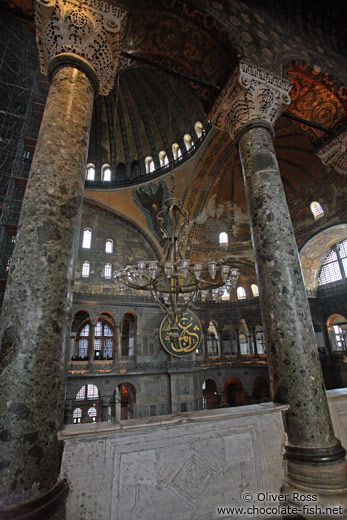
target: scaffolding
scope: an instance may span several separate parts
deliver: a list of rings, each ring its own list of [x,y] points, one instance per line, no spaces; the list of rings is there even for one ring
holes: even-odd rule
[[[35,36],[28,26],[8,12],[1,10],[0,25],[0,304],[2,299],[12,255],[20,212],[27,180],[48,90],[48,83],[44,81],[40,73],[35,42]]]

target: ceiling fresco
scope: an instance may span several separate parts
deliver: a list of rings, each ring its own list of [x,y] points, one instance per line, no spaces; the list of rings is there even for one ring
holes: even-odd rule
[[[292,101],[286,112],[300,117],[325,129],[338,131],[341,124],[346,124],[347,106],[347,89],[338,85],[334,82],[325,74],[311,67],[298,64],[292,65],[288,73],[288,78],[291,82],[293,86],[290,92],[290,96]],[[301,124],[301,128],[307,135],[315,146],[318,146],[333,135],[319,130],[309,125]]]

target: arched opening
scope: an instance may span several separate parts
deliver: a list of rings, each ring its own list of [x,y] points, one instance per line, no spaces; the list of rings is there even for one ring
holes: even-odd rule
[[[229,377],[224,384],[223,401],[227,402],[228,406],[233,407],[247,405],[247,397],[245,392],[243,388],[243,385],[240,379],[236,377]]]
[[[126,178],[126,167],[124,163],[118,163],[117,166],[116,170],[116,174],[117,180],[125,180]]]
[[[256,404],[264,402],[268,402],[271,401],[269,385],[268,381],[264,378],[259,376],[255,378],[253,386],[252,399],[253,403]]]
[[[246,299],[247,297],[246,292],[244,288],[240,286],[240,287],[237,288],[237,297],[240,301],[242,299]]]
[[[110,360],[112,359],[114,335],[113,325],[107,320],[103,319],[99,319],[95,327],[94,350],[94,360]]]
[[[222,246],[228,246],[228,234],[225,232],[221,232],[219,235],[219,245]]]
[[[134,418],[134,405],[136,401],[136,389],[132,384],[128,383],[123,383],[117,386],[114,396],[115,406],[115,418],[117,421],[122,420],[126,420]]]
[[[207,330],[207,347],[208,355],[211,356],[218,356],[220,353],[220,345],[218,333],[215,324],[211,321],[210,320],[209,326]]]
[[[82,248],[89,249],[90,249],[91,245],[92,234],[92,230],[89,228],[85,228],[83,232],[82,247]]]
[[[132,313],[127,313],[123,316],[120,327],[121,333],[121,356],[124,358],[129,358],[134,357],[135,353],[136,328],[136,318]]]
[[[310,209],[313,215],[315,220],[316,220],[324,216],[324,211],[322,206],[319,202],[315,201],[313,201],[310,205]]]
[[[132,178],[136,178],[140,176],[141,174],[140,164],[138,160],[133,160],[131,164],[131,176]]]
[[[174,160],[178,160],[182,157],[182,153],[178,143],[174,143],[172,146],[172,152]]]
[[[259,295],[259,290],[257,285],[256,284],[252,284],[251,287],[251,289],[253,297],[258,297]]]
[[[347,279],[347,239],[342,242],[334,245],[325,260],[323,264],[321,269],[319,278],[318,285],[325,285],[325,284]]]
[[[93,181],[95,180],[95,165],[90,163],[90,164],[87,165],[86,172],[86,180]]]
[[[154,172],[155,168],[155,165],[152,157],[151,156],[147,156],[145,159],[145,168],[146,174],[150,174],[148,173]]]
[[[97,386],[93,384],[87,384],[80,388],[76,395],[75,399],[77,406],[73,413],[73,423],[79,423],[96,422],[100,416],[99,413],[99,392]],[[95,411],[91,411],[92,408]]]
[[[258,354],[264,354],[266,353],[266,349],[264,333],[262,327],[260,326],[256,326],[256,336],[257,350]]]
[[[208,379],[203,383],[202,387],[203,393],[203,409],[206,409],[205,410],[218,408],[218,399],[217,386],[214,380],[210,379]]]
[[[105,163],[102,167],[101,176],[102,181],[105,182],[110,182],[111,180],[111,170],[110,165],[106,164]]]
[[[165,166],[169,165],[169,161],[166,152],[162,150],[162,151],[159,152],[159,159],[160,165],[161,167],[165,167]]]
[[[346,318],[342,315],[338,314],[334,314],[328,318],[327,323],[328,330],[331,346],[333,351],[338,352],[347,352],[347,322]]]
[[[90,262],[88,261],[84,261],[82,265],[82,267],[81,276],[86,278],[89,277],[90,271]]]
[[[188,151],[193,147],[194,143],[190,134],[188,134],[188,133],[184,135],[183,140],[187,151]]]
[[[194,129],[196,134],[198,138],[202,137],[203,133],[203,126],[201,122],[199,121],[197,121],[194,126]]]

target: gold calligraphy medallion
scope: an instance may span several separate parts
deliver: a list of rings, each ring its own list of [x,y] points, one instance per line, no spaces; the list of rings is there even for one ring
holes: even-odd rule
[[[190,354],[198,348],[200,344],[202,336],[202,328],[198,317],[192,312],[188,310],[181,316],[178,322],[178,329],[179,336],[177,342],[172,343],[170,339],[170,330],[169,321],[167,316],[162,320],[159,333],[161,343],[164,349],[171,355],[178,357],[182,357]]]

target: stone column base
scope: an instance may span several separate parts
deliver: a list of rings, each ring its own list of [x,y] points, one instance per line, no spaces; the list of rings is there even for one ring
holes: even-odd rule
[[[283,516],[283,519],[292,518],[336,520],[347,519],[347,461],[343,460],[339,462],[327,464],[301,464],[291,461],[287,461],[287,477],[286,482],[282,488],[281,493],[288,495],[287,504],[298,509],[298,514],[293,516]]]
[[[58,483],[46,493],[34,499],[21,504],[5,508],[0,507],[0,520],[65,520],[65,505],[67,496],[69,489],[67,482],[65,480]]]

